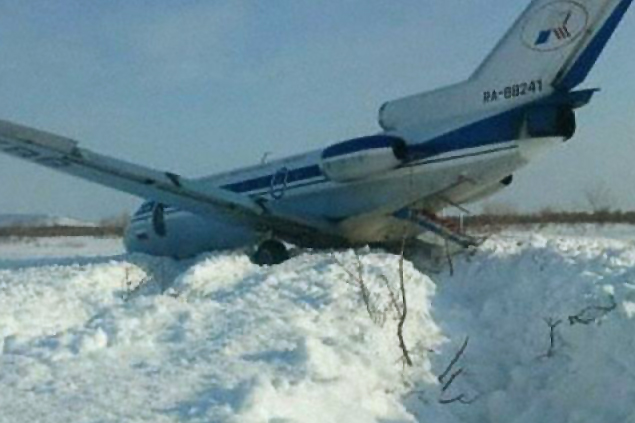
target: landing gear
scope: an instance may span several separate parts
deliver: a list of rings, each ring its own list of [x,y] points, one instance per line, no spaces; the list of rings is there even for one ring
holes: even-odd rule
[[[152,224],[155,232],[158,236],[162,238],[167,235],[167,231],[165,219],[165,207],[163,204],[157,203],[154,207],[152,214]]]
[[[280,264],[286,261],[290,258],[289,252],[283,243],[279,241],[270,239],[261,243],[251,258],[252,262],[260,266],[270,266]]]

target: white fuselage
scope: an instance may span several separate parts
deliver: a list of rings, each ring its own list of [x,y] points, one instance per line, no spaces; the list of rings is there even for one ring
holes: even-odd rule
[[[209,250],[242,248],[259,244],[253,259],[262,264],[280,263],[289,257],[282,240],[307,248],[326,248],[393,243],[428,231],[444,241],[465,248],[478,244],[475,240],[457,233],[434,216],[438,211],[487,198],[511,183],[514,173],[553,146],[574,136],[577,124],[575,111],[589,103],[597,89],[579,89],[634,0],[534,0],[472,75],[461,83],[389,101],[379,108],[378,122],[384,132],[340,142],[307,154],[205,178],[194,179],[100,154],[81,147],[76,140],[0,119],[0,152],[146,199],[133,218],[124,238],[129,251],[184,258]]]
[[[437,201],[436,194],[443,193],[444,206],[468,202],[526,165],[539,154],[561,142],[560,138],[517,140],[452,151],[414,162],[373,178],[347,183],[332,182],[322,174],[306,172],[306,178],[286,183],[282,175],[297,169],[307,169],[317,166],[321,152],[314,152],[246,169],[199,180],[202,185],[238,190],[242,194],[266,203],[272,209],[294,214],[308,215],[336,223],[345,238],[355,245],[388,242],[400,239],[406,229],[412,235],[424,231],[414,225],[407,224],[383,212],[383,206],[407,205],[419,202],[424,209],[427,201]],[[125,236],[126,245],[129,251],[188,258],[204,251],[239,248],[256,243],[262,235],[248,226],[223,215],[205,217],[168,207],[164,213],[165,235],[159,235],[154,226],[152,209],[148,209],[134,216]]]

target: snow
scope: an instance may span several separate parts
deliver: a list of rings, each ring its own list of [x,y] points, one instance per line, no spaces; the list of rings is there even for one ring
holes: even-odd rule
[[[32,238],[8,238],[0,237],[0,269],[10,267],[17,268],[33,266],[41,266],[49,264],[73,264],[89,262],[94,260],[103,261],[105,256],[119,256],[125,253],[122,239],[115,238],[70,237]]]
[[[61,217],[37,214],[0,214],[0,228],[17,227],[51,227],[58,226],[81,227],[93,227],[97,224],[65,217]]]
[[[404,271],[409,309],[404,334],[415,366],[404,366],[397,336],[397,317],[390,292],[399,294],[398,258],[378,251],[359,250],[361,266],[353,252],[303,254],[278,267],[257,268],[241,253],[208,254],[186,262],[124,254],[118,239],[44,239],[30,243],[16,240],[0,243],[0,422],[309,422],[553,422],[635,422],[635,339],[635,245],[630,227],[586,228],[582,231],[557,229],[503,232],[492,237],[475,255],[455,260],[455,274],[423,275],[406,261]],[[468,336],[470,342],[450,373],[463,369],[444,393],[438,380]],[[369,292],[372,320],[362,300],[356,277],[359,268]],[[460,395],[471,404],[440,404]],[[548,321],[555,325],[553,348]]]

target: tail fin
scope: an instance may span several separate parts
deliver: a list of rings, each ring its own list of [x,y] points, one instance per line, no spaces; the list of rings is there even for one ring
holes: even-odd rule
[[[633,0],[534,0],[469,80],[449,87],[388,102],[380,110],[379,123],[386,131],[427,125],[431,122],[449,121],[459,116],[466,116],[501,107],[511,108],[532,102],[551,95],[557,91],[570,91],[584,81],[630,6]]]
[[[542,80],[545,85],[551,85],[555,88],[570,90],[584,81],[631,4],[633,0],[534,0],[525,12],[471,78],[478,81],[493,81],[503,83],[519,77],[530,80]]]

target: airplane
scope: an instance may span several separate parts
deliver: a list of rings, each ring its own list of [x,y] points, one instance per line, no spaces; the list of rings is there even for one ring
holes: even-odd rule
[[[572,138],[576,131],[576,110],[588,104],[598,89],[576,89],[586,78],[630,6],[633,0],[533,0],[486,59],[467,80],[451,86],[387,102],[379,110],[380,133],[334,143],[316,151],[203,178],[190,178],[133,164],[84,149],[73,139],[0,120],[0,150],[4,153],[146,199],[131,220],[123,240],[128,251],[183,259],[208,251],[255,247],[253,262],[263,265],[276,265],[290,258],[285,242],[304,248],[345,248],[369,245],[393,245],[405,239],[416,241],[429,233],[463,249],[479,244],[477,239],[449,227],[437,217],[441,211],[482,200],[512,185],[515,173],[551,149]]]

